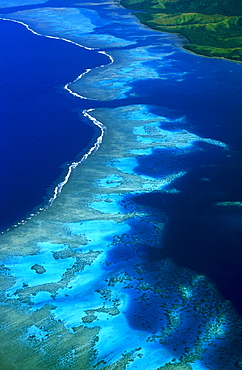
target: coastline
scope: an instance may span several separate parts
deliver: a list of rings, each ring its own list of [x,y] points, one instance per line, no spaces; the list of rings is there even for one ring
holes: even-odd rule
[[[186,70],[189,56],[174,47],[172,36],[163,34],[157,37],[149,29],[137,35],[138,26],[133,38],[123,41],[112,35],[112,45],[116,42],[117,48],[111,52],[114,63],[91,71],[72,83],[73,93],[83,96],[82,90],[91,95],[96,88],[93,99],[114,100],[113,105],[84,112],[93,123],[99,122],[107,128],[101,137],[102,143],[75,171],[52,206],[25,224],[1,236],[2,273],[1,277],[2,297],[4,304],[0,307],[3,324],[2,338],[3,350],[0,354],[2,363],[11,366],[15,363],[21,364],[23,369],[36,369],[40,363],[43,369],[57,368],[84,369],[126,369],[143,368],[147,370],[162,369],[208,369],[218,360],[217,367],[228,361],[231,370],[237,367],[241,350],[239,332],[242,323],[241,319],[230,302],[223,299],[206,275],[179,266],[168,257],[163,257],[161,243],[168,219],[162,207],[163,201],[159,196],[174,197],[180,193],[179,183],[191,169],[183,165],[177,166],[180,158],[211,150],[223,159],[231,150],[227,143],[209,136],[200,136],[192,131],[188,119],[178,106],[172,110],[165,98],[171,86],[175,86],[168,99],[192,72]],[[141,80],[146,82],[147,77],[164,86],[164,94],[159,96],[165,106],[156,111],[156,97],[142,96],[140,91],[148,91],[149,84],[137,87]],[[197,82],[201,80],[208,67],[204,58],[197,57],[193,66],[204,63],[202,71],[196,74]],[[55,19],[56,10],[48,9],[49,18]],[[142,203],[146,196],[155,198],[153,203]],[[179,58],[184,57],[184,66],[177,68]],[[226,345],[233,345],[233,353],[227,353]],[[201,182],[208,186],[209,180],[204,178]],[[149,42],[144,47],[143,42],[146,36]],[[11,351],[12,356],[7,359],[5,354]],[[96,43],[104,42],[103,35]],[[75,26],[70,19],[73,34]],[[137,22],[129,20],[133,27]],[[111,37],[107,34],[107,44]],[[39,19],[34,19],[39,26]],[[58,33],[59,19],[56,28]]]
[[[189,10],[189,4],[183,6],[183,11],[176,10],[176,4],[172,9],[172,4],[162,2],[155,6],[153,3],[146,3],[142,0],[140,3],[132,2],[132,0],[121,0],[120,5],[133,10],[133,14],[138,18],[141,23],[157,31],[162,32],[174,33],[182,36],[189,42],[182,45],[184,49],[201,56],[224,59],[240,63],[242,61],[241,42],[241,32],[239,24],[241,17],[240,15],[227,16],[223,13],[220,13],[218,8],[215,14],[206,13],[206,8],[202,14],[201,11],[194,9],[193,11]],[[135,13],[135,9],[141,12]]]

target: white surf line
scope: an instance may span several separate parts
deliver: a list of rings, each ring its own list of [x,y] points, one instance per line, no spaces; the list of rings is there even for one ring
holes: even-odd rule
[[[104,51],[98,51],[99,55],[100,54],[106,55],[110,59],[110,63],[106,65],[101,65],[92,69],[86,69],[86,71],[79,75],[75,80],[68,83],[64,86],[64,90],[65,89],[71,94],[74,96],[82,99],[93,100],[97,101],[99,99],[92,98],[88,98],[77,93],[73,92],[69,86],[73,83],[77,82],[79,80],[86,74],[90,72],[95,69],[102,68],[106,66],[108,66],[114,63],[114,61],[113,57],[108,54]],[[97,50],[95,49],[87,49],[90,50]]]
[[[64,181],[59,183],[54,190],[54,195],[53,197],[49,199],[48,204],[44,207],[39,209],[40,211],[45,210],[51,206],[56,198],[59,196],[62,190],[63,186],[67,183],[72,172],[76,167],[88,158],[91,154],[96,152],[99,148],[102,142],[104,134],[106,130],[106,128],[101,122],[97,120],[88,113],[92,111],[95,109],[87,109],[89,110],[85,110],[82,112],[84,116],[89,118],[93,123],[95,125],[99,127],[101,131],[101,133],[94,145],[92,146],[86,154],[84,154],[80,161],[71,163],[71,164],[68,169],[67,175],[65,177]]]
[[[91,71],[91,69],[86,69],[86,71],[81,74],[72,82],[67,83],[64,87],[64,89],[65,89],[71,94],[75,97],[77,97],[82,99],[95,100],[99,100],[97,99],[92,99],[92,98],[90,99],[86,97],[72,91],[69,86],[73,83],[74,83],[81,79],[83,76]],[[100,67],[102,67],[101,65]]]
[[[80,47],[82,47],[88,50],[96,50],[98,49],[92,48],[90,48],[74,42],[75,41],[73,41],[63,38],[57,36],[53,36],[41,34],[33,30],[28,24],[24,23],[24,22],[9,18],[4,18],[0,17],[0,19],[6,21],[10,21],[21,24],[26,27],[29,31],[36,35],[52,39],[58,39],[63,40],[67,42],[71,43]]]
[[[114,58],[106,52],[102,50],[98,50],[98,48],[91,48],[80,44],[68,39],[56,36],[52,36],[39,33],[35,31],[27,24],[21,21],[9,18],[6,18],[0,17],[0,20],[14,22],[22,25],[26,27],[29,31],[38,36],[49,38],[51,39],[62,40],[69,43],[73,44],[77,46],[91,51],[94,50],[98,52],[100,54],[106,55],[110,60],[110,64],[112,64],[114,62]],[[110,65],[108,64],[106,65],[101,65],[93,69],[98,68]]]
[[[83,115],[92,121],[94,125],[98,126],[102,132],[93,146],[92,146],[86,154],[85,153],[79,162],[73,162],[69,165],[67,173],[63,181],[61,182],[55,187],[53,197],[50,198],[45,206],[39,208],[35,213],[31,213],[28,217],[15,224],[0,233],[2,234],[8,231],[12,228],[15,228],[26,223],[29,220],[37,216],[41,212],[46,210],[52,205],[56,198],[60,195],[62,190],[64,186],[68,181],[70,177],[73,170],[80,164],[88,158],[91,154],[96,152],[99,148],[102,142],[103,138],[106,128],[101,122],[97,120],[88,113],[94,110],[94,109],[83,110]],[[110,63],[106,65],[101,65],[93,69],[100,68],[110,65],[114,63],[114,58],[104,51],[99,51],[95,48],[90,48],[77,43],[67,39],[55,36],[52,36],[41,34],[31,29],[29,25],[21,21],[16,20],[7,18],[1,18],[0,16],[0,20],[14,22],[22,25],[26,27],[29,31],[38,36],[44,37],[52,39],[62,40],[83,48],[87,50],[96,50],[100,54],[106,55],[110,59]],[[92,69],[85,69],[87,70],[77,77],[74,81],[68,83],[63,87],[74,96],[81,99],[96,100],[98,99],[90,99],[80,95],[72,91],[69,86],[72,83],[82,78],[85,74],[89,73]]]

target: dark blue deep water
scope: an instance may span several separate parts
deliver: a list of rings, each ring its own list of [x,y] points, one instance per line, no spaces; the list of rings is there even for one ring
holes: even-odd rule
[[[242,315],[242,250],[241,246],[242,234],[242,113],[241,105],[242,99],[242,65],[225,61],[198,57],[185,53],[179,55],[175,64],[177,72],[186,70],[190,72],[181,82],[156,80],[139,81],[134,83],[132,92],[140,96],[145,91],[146,99],[152,101],[154,105],[150,110],[154,113],[164,115],[168,112],[170,117],[176,118],[185,117],[184,125],[178,121],[174,123],[167,122],[161,125],[163,129],[174,131],[182,128],[203,137],[221,141],[228,145],[228,151],[206,143],[196,143],[191,151],[185,154],[179,149],[155,149],[150,156],[146,156],[138,158],[138,165],[135,169],[138,174],[143,174],[159,178],[168,174],[180,171],[185,171],[186,175],[174,181],[172,185],[178,193],[164,194],[157,192],[135,196],[134,200],[139,204],[157,209],[166,216],[166,223],[159,250],[150,249],[147,253],[147,265],[153,263],[154,258],[158,261],[168,257],[178,265],[207,275],[214,283],[225,298],[231,300],[238,312]]]
[[[74,97],[63,88],[67,83],[72,81],[86,69],[109,63],[109,57],[64,41],[36,35],[26,29],[23,25],[9,21],[0,21],[0,158],[1,162],[0,169],[0,231],[19,221],[50,198],[57,183],[62,180],[67,172],[68,164],[81,158],[82,154],[92,146],[100,133],[99,129],[79,115],[76,111],[88,107],[88,102]]]

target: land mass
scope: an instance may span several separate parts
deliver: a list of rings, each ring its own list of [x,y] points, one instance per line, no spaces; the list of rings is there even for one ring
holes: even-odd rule
[[[209,0],[121,0],[121,5],[130,9],[138,10],[139,12],[135,14],[142,23],[157,30],[167,32],[178,33],[186,37],[190,43],[183,44],[184,48],[195,53],[211,57],[217,57],[229,59],[235,61],[242,61],[242,0],[217,0],[213,1]]]

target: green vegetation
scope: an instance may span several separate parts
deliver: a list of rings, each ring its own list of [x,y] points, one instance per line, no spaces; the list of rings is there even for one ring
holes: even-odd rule
[[[121,0],[121,5],[131,9],[143,11],[135,14],[142,23],[155,29],[160,31],[180,33],[188,39],[190,43],[184,45],[184,48],[198,54],[214,57],[219,57],[238,61],[242,61],[242,0],[217,0],[213,1],[209,0]]]

